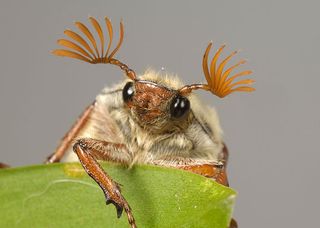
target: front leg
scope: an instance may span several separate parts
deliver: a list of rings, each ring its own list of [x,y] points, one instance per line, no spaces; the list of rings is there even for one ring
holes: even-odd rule
[[[177,157],[173,158],[165,158],[167,159],[153,161],[152,164],[162,166],[175,168],[184,170],[192,172],[214,180],[217,182],[226,186],[229,186],[226,173],[225,165],[226,164],[222,162],[203,160],[194,159],[188,158]]]
[[[135,220],[132,213],[131,209],[126,199],[122,196],[121,191],[119,186],[102,168],[99,164],[96,159],[99,159],[100,156],[103,157],[107,155],[111,152],[106,150],[113,148],[117,148],[124,151],[126,150],[122,144],[117,144],[100,141],[92,139],[79,139],[74,145],[73,150],[77,155],[83,167],[89,176],[94,179],[103,191],[106,199],[106,204],[114,204],[117,210],[118,219],[121,215],[124,208],[128,218],[128,221],[132,228],[136,228]]]
[[[68,132],[65,135],[61,141],[55,152],[48,157],[47,158],[45,162],[45,163],[49,164],[52,163],[59,162],[66,153],[67,152],[69,147],[71,146],[73,141],[79,133],[82,130],[89,120],[95,106],[95,101],[94,103],[87,107],[84,112],[80,115],[78,119]]]
[[[4,163],[1,163],[0,161],[0,169],[3,168],[9,168],[10,166]]]

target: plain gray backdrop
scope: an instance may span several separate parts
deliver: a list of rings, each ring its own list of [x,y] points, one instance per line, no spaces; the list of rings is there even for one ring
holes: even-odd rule
[[[318,227],[319,203],[319,141],[320,119],[319,98],[320,72],[319,67],[320,43],[320,5],[318,1],[281,1],[277,0],[259,1],[255,0],[235,1],[110,1],[8,1],[1,0],[0,5],[0,118],[0,136],[1,152],[0,161],[16,166],[41,163],[55,148],[60,139],[83,110],[95,97],[103,87],[117,82],[123,78],[122,73],[117,67],[102,65],[91,65],[74,60],[59,58],[50,54],[50,50],[57,48],[56,39],[64,37],[63,30],[67,28],[76,29],[72,22],[77,20],[87,23],[87,16],[94,16],[101,21],[106,15],[112,19],[118,36],[118,22],[123,19],[125,26],[125,41],[117,56],[139,73],[150,67],[159,71],[163,66],[167,72],[176,73],[187,83],[204,82],[201,64],[203,53],[209,41],[213,40],[216,47],[224,43],[228,45],[224,56],[237,48],[243,50],[232,60],[232,64],[245,57],[250,62],[240,69],[252,69],[257,91],[249,94],[239,93],[221,100],[204,91],[196,92],[208,105],[215,106],[219,113],[225,134],[225,139],[230,151],[229,175],[231,184],[239,193],[234,214],[242,228],[299,227]]]

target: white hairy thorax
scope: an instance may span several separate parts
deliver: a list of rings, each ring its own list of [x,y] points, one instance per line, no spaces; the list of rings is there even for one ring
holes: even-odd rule
[[[218,162],[222,152],[223,145],[222,136],[222,132],[216,111],[201,102],[193,92],[187,97],[190,101],[191,113],[192,117],[190,122],[184,130],[175,133],[165,134],[154,134],[147,129],[139,126],[130,115],[130,113],[124,108],[124,104],[122,96],[122,90],[124,86],[131,79],[127,79],[122,82],[114,86],[104,88],[101,93],[97,96],[94,108],[89,120],[75,138],[75,140],[81,138],[91,138],[109,142],[125,144],[133,159],[128,163],[152,163],[156,161],[161,164],[161,160],[171,161],[175,161],[181,158],[190,158],[200,161],[211,161]],[[144,80],[151,81],[171,89],[180,89],[183,85],[177,76],[169,75],[160,72],[158,73],[148,69],[144,74],[139,76],[139,79]],[[66,162],[79,160],[72,150],[71,146],[62,161]]]

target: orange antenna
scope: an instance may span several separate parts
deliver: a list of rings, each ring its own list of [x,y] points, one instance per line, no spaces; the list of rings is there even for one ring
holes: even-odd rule
[[[111,64],[119,66],[125,72],[127,76],[133,80],[136,80],[136,73],[125,64],[118,60],[113,57],[119,49],[122,43],[124,35],[124,30],[122,21],[120,24],[120,35],[118,43],[114,49],[115,50],[110,51],[113,39],[113,27],[109,18],[105,17],[105,21],[109,37],[109,41],[107,45],[107,49],[105,52],[105,43],[104,34],[102,29],[100,25],[95,18],[89,16],[89,20],[94,28],[99,37],[100,42],[100,46],[99,48],[97,42],[94,37],[90,31],[83,23],[79,22],[74,22],[77,27],[85,36],[90,43],[89,43],[77,33],[70,30],[65,30],[64,34],[68,36],[72,41],[64,39],[58,39],[58,44],[72,50],[61,49],[57,49],[52,52],[54,55],[66,57],[73,58],[93,64],[103,63],[106,64]]]
[[[249,79],[241,80],[237,82],[232,83],[237,77],[248,75],[253,72],[249,70],[238,73],[230,77],[228,77],[233,70],[237,67],[247,62],[243,60],[232,66],[225,71],[223,70],[228,61],[238,52],[236,51],[233,52],[227,57],[217,66],[217,61],[221,53],[225,46],[224,44],[219,48],[211,61],[209,69],[208,62],[208,57],[210,50],[212,46],[212,42],[210,42],[205,51],[202,64],[204,74],[208,84],[197,84],[187,85],[183,87],[179,90],[181,94],[186,95],[192,92],[192,90],[203,89],[211,92],[217,96],[222,98],[236,91],[249,92],[256,90],[251,87],[245,85],[251,85],[255,80]],[[244,86],[237,86],[242,85]]]

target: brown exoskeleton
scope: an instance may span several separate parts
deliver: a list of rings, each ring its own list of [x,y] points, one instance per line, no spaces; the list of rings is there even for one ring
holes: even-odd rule
[[[70,57],[94,64],[99,63],[112,64],[120,67],[125,73],[128,79],[111,88],[106,88],[97,96],[95,101],[87,108],[61,142],[55,153],[48,158],[47,163],[76,160],[69,151],[74,151],[86,172],[98,183],[105,195],[107,204],[112,202],[115,206],[119,217],[124,209],[127,214],[130,226],[137,227],[129,205],[123,196],[117,183],[102,169],[97,160],[106,160],[126,164],[130,166],[136,163],[141,163],[172,167],[190,171],[212,179],[224,185],[228,185],[226,170],[228,151],[222,139],[222,133],[216,111],[202,104],[192,92],[198,89],[203,89],[211,92],[219,97],[223,97],[235,91],[251,91],[255,90],[245,84],[250,84],[254,81],[250,79],[233,82],[235,78],[250,74],[252,71],[244,71],[229,78],[231,71],[246,61],[243,60],[224,71],[223,69],[226,64],[236,52],[234,52],[219,64],[217,64],[218,58],[224,47],[220,47],[208,67],[208,58],[212,43],[208,45],[203,58],[203,70],[208,84],[200,84],[184,85],[176,78],[162,76],[150,70],[142,75],[137,76],[135,72],[122,62],[114,58],[123,41],[124,33],[122,21],[120,25],[120,39],[115,49],[111,51],[111,47],[113,36],[113,28],[109,19],[105,18],[109,41],[106,46],[104,35],[100,25],[94,18],[90,17],[89,19],[99,38],[99,44],[86,26],[79,22],[75,23],[89,42],[76,33],[66,29],[65,34],[74,41],[59,39],[57,43],[70,50],[61,49],[53,51],[54,55]],[[232,226],[236,226],[234,221]],[[238,85],[244,86],[234,87]]]

